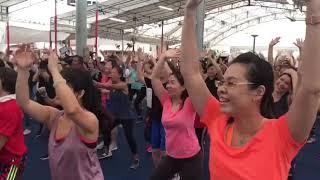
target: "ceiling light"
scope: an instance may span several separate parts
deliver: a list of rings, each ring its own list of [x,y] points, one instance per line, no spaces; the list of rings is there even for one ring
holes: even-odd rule
[[[173,11],[173,9],[168,7],[162,6],[157,6],[161,9],[168,10],[169,11]]]
[[[123,23],[124,23],[128,21],[116,18],[109,18],[110,20]]]

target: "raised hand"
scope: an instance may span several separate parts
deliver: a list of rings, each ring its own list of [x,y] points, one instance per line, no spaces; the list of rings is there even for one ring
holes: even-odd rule
[[[50,48],[49,52],[48,63],[48,68],[51,73],[58,71],[59,73],[59,63],[58,65],[59,59],[56,53],[57,52],[55,52]]]
[[[141,48],[139,48],[137,52],[137,55],[138,61],[144,61],[145,57],[143,53]]]
[[[296,39],[296,42],[292,43],[300,49],[303,49],[304,41],[300,38]]]
[[[170,49],[165,52],[164,53],[164,57],[167,58],[180,58],[181,56],[181,50],[179,49]]]
[[[203,0],[188,0],[186,4],[186,8],[189,9],[196,9],[198,6]]]
[[[270,40],[272,41],[268,44],[271,46],[274,46],[280,42],[281,37],[277,37],[277,38]]]
[[[27,69],[31,68],[31,67],[36,59],[33,52],[32,51],[29,44],[21,44],[18,49],[15,53],[14,58],[15,64],[16,64],[18,68],[23,69]]]

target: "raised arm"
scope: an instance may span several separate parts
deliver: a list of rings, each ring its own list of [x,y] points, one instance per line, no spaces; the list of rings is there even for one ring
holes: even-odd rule
[[[180,70],[184,78],[185,86],[191,99],[193,106],[196,110],[199,115],[202,115],[206,104],[210,96],[212,96],[205,83],[201,75],[199,68],[199,51],[197,45],[195,27],[196,29],[196,22],[195,18],[196,10],[197,6],[201,3],[202,0],[188,0],[186,7],[185,12],[184,22],[182,32],[182,60],[180,63]],[[201,94],[201,96],[198,95]]]
[[[318,79],[320,75],[320,53],[319,49],[320,45],[320,24],[315,24],[313,25],[307,25],[306,30],[306,36],[302,55],[303,65],[301,68],[302,77],[301,82],[301,86],[298,88],[297,93],[289,110],[288,117],[288,123],[289,129],[292,134],[293,138],[298,142],[302,142],[306,140],[310,132],[315,121],[320,99],[320,83]],[[310,0],[307,4],[307,18],[313,16],[320,16],[320,0]]]
[[[303,40],[298,38],[297,40],[296,38],[296,42],[293,43],[294,45],[298,47],[300,56],[301,56],[303,48],[303,44],[304,44]]]
[[[217,78],[220,80],[224,79],[223,78],[223,73],[220,67],[214,58],[212,58],[212,54],[210,52],[208,55],[209,62],[210,61],[217,70]]]
[[[63,108],[65,115],[73,121],[77,126],[80,130],[80,134],[88,138],[92,139],[96,139],[99,130],[98,125],[98,121],[96,117],[93,113],[89,112],[82,108],[72,90],[67,84],[65,79],[61,75],[59,71],[58,64],[58,58],[56,54],[50,49],[50,52],[48,64],[48,68],[53,77],[55,92],[60,101],[60,103]]]
[[[145,58],[144,56],[141,48],[138,49],[137,57],[138,61],[137,68],[137,75],[138,81],[144,84],[145,86],[146,84],[146,83],[144,79],[143,64],[144,58]]]
[[[18,74],[16,84],[16,98],[18,104],[23,111],[34,119],[41,123],[47,124],[47,125],[50,129],[51,125],[51,121],[54,117],[57,112],[58,114],[58,110],[54,108],[47,106],[40,105],[40,104],[36,102],[29,99],[29,90],[28,83],[29,73],[29,69],[31,66],[34,60],[32,53],[28,47],[24,45],[23,45],[16,51],[15,58],[16,64],[18,68],[17,73],[18,71]]]
[[[181,55],[181,53],[179,49],[171,49],[167,51],[160,56],[159,60],[156,65],[151,76],[152,84],[153,89],[156,96],[160,99],[165,90],[165,88],[161,80],[161,76],[164,70],[165,68],[166,70],[166,59],[171,58],[179,58]]]
[[[108,90],[118,90],[127,92],[127,83],[123,82],[115,83],[102,83],[96,82],[94,83],[97,88],[100,88]]]
[[[268,55],[268,61],[272,66],[274,65],[273,50],[274,46],[280,42],[280,37],[278,37],[276,38],[271,40],[270,44],[269,42]]]

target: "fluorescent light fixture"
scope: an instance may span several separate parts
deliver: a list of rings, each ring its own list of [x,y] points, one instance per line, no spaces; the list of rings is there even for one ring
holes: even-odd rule
[[[295,4],[294,3],[293,0],[287,0],[287,2],[291,5]]]
[[[111,18],[113,17],[109,18],[110,20],[123,23],[128,22],[126,21],[121,19],[115,18]]]
[[[157,6],[161,9],[168,10],[169,11],[173,11],[173,9],[168,7],[162,6]]]

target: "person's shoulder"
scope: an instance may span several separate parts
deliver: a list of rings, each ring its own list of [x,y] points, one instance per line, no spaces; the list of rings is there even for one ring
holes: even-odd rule
[[[278,128],[276,127],[278,127],[285,123],[286,121],[286,117],[288,116],[282,116],[279,118],[264,118],[264,128],[271,129],[269,130],[275,131],[273,130],[278,130]]]
[[[0,105],[0,115],[2,116],[6,116],[12,114],[21,113],[21,111],[15,99],[11,99],[13,100],[9,100],[5,102],[1,102]]]

